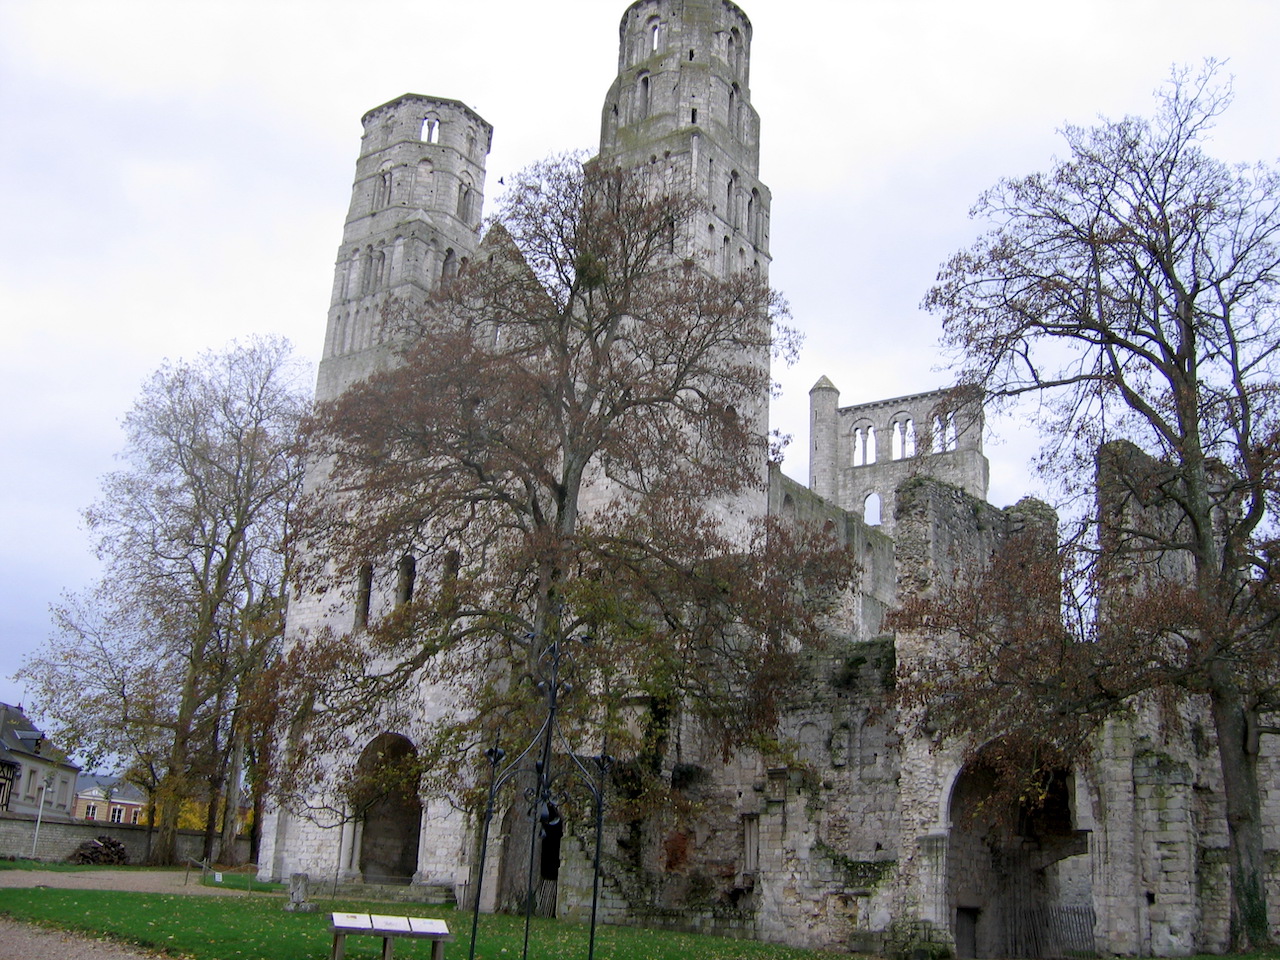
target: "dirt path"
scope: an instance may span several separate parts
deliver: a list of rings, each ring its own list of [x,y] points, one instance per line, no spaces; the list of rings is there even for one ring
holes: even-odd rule
[[[201,885],[199,871],[193,871],[188,878],[184,871],[156,870],[86,871],[82,872],[5,870],[0,872],[0,888],[18,888],[105,889],[166,894],[233,896],[246,896],[246,891],[232,891]],[[155,960],[159,954],[125,946],[109,941],[19,922],[0,917],[0,960]],[[4,907],[0,894],[0,910]]]
[[[200,882],[200,871],[192,870],[189,875],[184,870],[90,870],[82,871],[2,870],[0,874],[0,888],[19,887],[23,888],[42,887],[66,889],[105,889],[153,893],[228,896],[246,895],[246,891],[228,890],[222,888],[203,886]]]
[[[154,960],[161,955],[123,946],[110,941],[93,939],[82,935],[34,926],[0,917],[0,960]]]

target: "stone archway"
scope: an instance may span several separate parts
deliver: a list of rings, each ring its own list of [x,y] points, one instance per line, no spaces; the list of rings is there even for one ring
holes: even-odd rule
[[[383,733],[370,742],[361,755],[358,766],[364,797],[360,805],[364,812],[359,854],[359,868],[365,883],[409,884],[416,873],[422,813],[415,772],[417,752],[410,740],[398,734]]]
[[[1045,785],[1041,803],[1001,802],[997,796],[995,771],[979,757],[962,768],[952,790],[949,814],[951,825],[947,857],[948,891],[957,957],[1017,958],[1059,957],[1092,950],[1093,925],[1092,896],[1088,884],[1088,832],[1076,829],[1073,773],[1069,770],[1054,771]]]

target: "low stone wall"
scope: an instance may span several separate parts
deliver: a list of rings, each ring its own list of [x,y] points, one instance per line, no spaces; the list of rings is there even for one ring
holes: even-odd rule
[[[147,827],[96,821],[72,821],[59,817],[49,817],[41,821],[34,859],[54,862],[67,860],[83,841],[109,836],[121,842],[128,852],[131,863],[145,863],[147,847]],[[0,858],[31,858],[36,822],[35,817],[0,811]],[[199,859],[203,848],[203,833],[198,831],[180,831],[178,839],[178,857]],[[242,837],[237,841],[241,860],[247,859],[249,848],[248,838]]]

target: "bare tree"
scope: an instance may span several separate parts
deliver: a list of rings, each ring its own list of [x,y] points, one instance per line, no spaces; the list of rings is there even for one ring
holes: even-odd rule
[[[1280,282],[1280,179],[1273,167],[1230,167],[1203,152],[1208,132],[1231,101],[1211,62],[1199,75],[1177,69],[1151,119],[1132,117],[1064,131],[1070,154],[1047,173],[1003,181],[980,198],[973,214],[995,224],[975,244],[946,263],[925,305],[940,315],[964,383],[984,389],[996,402],[1033,394],[1042,399],[1043,425],[1055,444],[1042,456],[1041,469],[1069,493],[1094,495],[1100,505],[1070,552],[1035,562],[1017,545],[984,576],[906,611],[899,624],[968,639],[937,659],[931,712],[953,731],[987,735],[1026,729],[1071,753],[1098,721],[1141,691],[1181,691],[1206,696],[1214,721],[1229,827],[1233,930],[1236,946],[1253,949],[1269,943],[1257,761],[1262,718],[1274,706],[1278,663],[1273,566],[1280,429],[1277,293]],[[926,706],[926,683],[907,692]],[[1058,604],[1065,572],[1068,603]]]
[[[303,638],[291,651],[290,702],[314,708],[292,718],[293,781],[299,790],[338,772],[324,762],[374,722],[383,725],[417,708],[414,692],[426,684],[455,683],[459,707],[423,745],[422,764],[456,765],[499,731],[519,737],[541,698],[519,679],[532,673],[543,649],[574,634],[595,638],[576,654],[577,688],[591,693],[573,718],[617,754],[633,746],[622,703],[639,696],[696,710],[725,741],[739,741],[769,724],[800,644],[817,640],[826,593],[849,582],[850,556],[828,535],[784,530],[764,519],[768,443],[764,427],[771,353],[795,348],[780,297],[749,270],[714,279],[697,261],[679,256],[699,207],[686,192],[647,175],[564,158],[534,166],[509,184],[501,213],[469,267],[419,313],[395,319],[407,343],[393,369],[360,383],[320,410],[308,433],[313,456],[331,466],[329,481],[307,505],[302,529],[309,545],[299,569],[304,590],[340,591],[366,606],[371,578],[395,586],[398,602],[388,614],[350,623]]]
[[[127,467],[104,477],[102,498],[85,513],[106,573],[95,592],[55,610],[55,634],[44,650],[25,665],[23,675],[35,685],[37,705],[76,746],[144,763],[157,770],[158,831],[152,861],[173,863],[180,808],[194,794],[196,771],[227,766],[215,745],[229,742],[231,757],[243,756],[244,723],[239,720],[241,698],[275,648],[283,594],[285,527],[301,482],[301,461],[294,447],[306,403],[286,341],[268,338],[200,357],[195,363],[166,364],[145,383],[140,397],[125,418]],[[239,797],[226,796],[229,809],[239,808]]]

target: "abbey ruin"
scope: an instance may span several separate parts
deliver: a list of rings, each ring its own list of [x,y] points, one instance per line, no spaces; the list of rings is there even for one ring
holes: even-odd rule
[[[1089,759],[1055,782],[1043,806],[1017,824],[993,825],[976,815],[990,785],[959,747],[905,731],[887,702],[896,671],[909,671],[921,639],[885,631],[885,613],[985,558],[1011,532],[1056,522],[1050,509],[1032,500],[1001,509],[988,503],[981,405],[942,406],[943,392],[913,393],[872,403],[841,407],[839,387],[823,377],[812,389],[807,486],[774,469],[749,510],[827,529],[854,549],[861,569],[847,619],[785,700],[781,736],[795,747],[790,763],[779,765],[746,748],[727,759],[690,724],[675,729],[664,770],[684,803],[681,816],[658,817],[635,836],[608,835],[601,919],[726,933],[812,947],[875,951],[907,947],[962,956],[1062,956],[1071,951],[1133,955],[1183,955],[1224,949],[1229,935],[1226,827],[1211,726],[1196,702],[1184,704],[1181,732],[1154,722],[1144,708],[1109,723]],[[656,163],[688,183],[706,206],[698,234],[679,240],[708,271],[769,270],[771,195],[757,169],[762,123],[750,100],[751,22],[731,0],[636,0],[622,16],[617,77],[605,96],[598,156],[624,168]],[[367,112],[348,217],[338,255],[317,394],[328,401],[389,361],[380,318],[388,298],[419,305],[436,285],[460,272],[479,250],[490,124],[458,100],[407,94]],[[284,880],[293,872],[369,882],[404,879],[466,904],[476,883],[478,833],[474,816],[431,796],[373,809],[362,819],[308,818],[296,810],[276,808],[265,821],[261,875]],[[289,635],[327,626],[352,633],[395,605],[396,573],[369,570],[336,610],[322,598],[299,596],[289,609]],[[556,914],[581,918],[591,899],[591,837],[570,823],[561,852]],[[1280,912],[1280,766],[1268,756],[1262,762],[1272,917]],[[377,740],[381,750],[413,751],[431,720],[453,709],[447,691],[427,689],[414,705],[422,724],[387,728]],[[493,908],[496,885],[486,880],[483,906]]]

